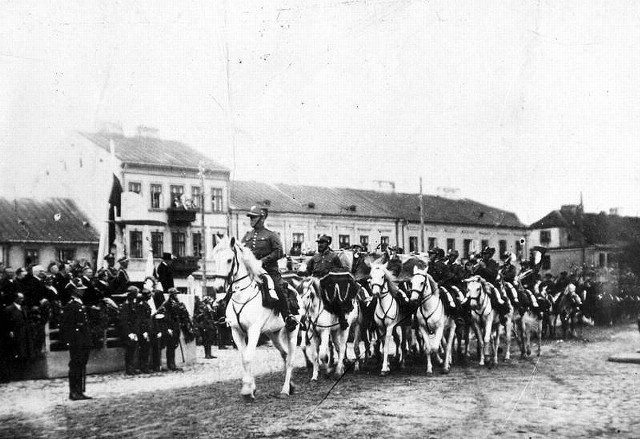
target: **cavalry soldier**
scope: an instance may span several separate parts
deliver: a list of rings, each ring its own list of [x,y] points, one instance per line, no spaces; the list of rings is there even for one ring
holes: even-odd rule
[[[458,307],[454,298],[455,296],[449,291],[450,287],[450,282],[454,276],[447,264],[447,259],[444,250],[438,247],[434,247],[428,251],[429,257],[428,272],[440,288],[444,296],[443,303],[447,309],[448,312],[455,313]]]
[[[321,278],[332,272],[346,271],[345,270],[337,254],[329,247],[332,241],[331,237],[327,235],[321,235],[316,241],[319,249],[307,263],[306,270],[298,272],[299,275],[306,276],[310,275],[317,278]],[[341,303],[337,303],[335,306],[340,325],[343,330],[348,328],[348,323]]]
[[[516,280],[516,268],[514,264],[517,257],[511,252],[508,251],[504,253],[503,258],[503,264],[500,268],[499,273],[504,286],[507,290],[507,294],[509,294],[514,305],[517,305],[519,302],[517,292],[515,288]]]
[[[135,375],[136,371],[135,364],[138,345],[139,321],[137,311],[136,300],[140,290],[134,286],[130,286],[127,290],[127,298],[120,308],[120,322],[121,336],[125,345],[125,373],[128,375]]]
[[[74,400],[79,400],[92,399],[84,394],[85,388],[86,365],[88,361],[90,350],[92,346],[92,340],[87,315],[83,306],[82,297],[86,288],[79,278],[75,278],[70,281],[73,287],[71,291],[72,298],[64,308],[62,316],[61,333],[63,339],[69,347],[70,358],[69,367],[69,386],[70,390],[69,399]]]
[[[152,331],[151,318],[152,310],[148,302],[151,297],[151,292],[147,289],[143,289],[140,297],[137,298],[136,309],[138,320],[138,330],[137,334],[138,338],[138,356],[140,369],[142,373],[149,373],[149,357],[151,346]]]
[[[493,293],[492,295],[497,303],[498,307],[501,308],[504,313],[508,305],[506,304],[505,299],[502,295],[500,286],[498,281],[499,267],[498,263],[492,258],[495,253],[495,248],[486,246],[482,251],[480,260],[476,266],[474,272],[474,274],[478,275],[490,284],[489,288]]]
[[[283,257],[283,248],[280,239],[276,233],[268,229],[264,225],[265,221],[268,216],[268,209],[252,206],[249,212],[246,214],[250,219],[251,226],[253,230],[246,233],[242,240],[242,244],[249,248],[257,259],[261,261],[263,268],[273,281],[275,291],[278,297],[279,307],[283,315],[286,329],[290,332],[296,328],[298,322],[294,315],[298,314],[298,307],[297,299],[293,293],[290,294],[287,283],[282,280],[277,261]],[[222,314],[219,323],[224,322],[224,311],[226,307],[226,299],[219,302],[218,312]]]
[[[447,278],[444,284],[447,289],[449,289],[457,307],[464,301],[464,295],[462,292],[464,289],[464,281],[467,277],[467,273],[466,271],[458,259],[459,253],[456,249],[451,249],[448,253],[447,258],[444,262],[447,272]]]

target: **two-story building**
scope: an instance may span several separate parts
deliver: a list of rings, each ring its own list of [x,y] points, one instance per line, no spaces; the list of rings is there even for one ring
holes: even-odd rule
[[[414,194],[343,188],[332,188],[283,184],[272,184],[244,181],[231,181],[230,232],[241,238],[251,227],[245,214],[251,206],[258,205],[269,209],[268,227],[280,235],[286,252],[292,253],[313,251],[316,247],[315,239],[323,233],[333,237],[332,248],[345,248],[355,243],[364,244],[371,252],[387,245],[402,247],[406,251],[421,251],[420,214],[420,199],[418,194]],[[463,259],[485,246],[492,246],[501,254],[507,251],[523,253],[522,240],[526,239],[527,229],[513,213],[491,207],[466,199],[458,200],[435,196],[423,196],[425,250],[436,247],[446,249],[457,249]]]
[[[30,264],[40,264],[46,267],[51,261],[84,260],[94,263],[97,255],[99,236],[97,230],[93,227],[88,218],[71,199],[55,198],[40,200],[26,198],[10,199],[0,198],[0,264],[11,268],[25,267]]]
[[[213,249],[217,234],[226,234],[228,230],[228,185],[230,170],[181,142],[160,139],[141,129],[138,135],[129,137],[117,132],[74,133],[66,144],[65,165],[81,184],[75,191],[75,197],[85,206],[104,235],[110,225],[115,231],[115,244],[118,255],[125,254],[130,258],[129,273],[132,281],[142,281],[148,273],[147,264],[148,251],[152,249],[156,266],[163,253],[172,253],[176,259],[173,264],[177,287],[183,290],[187,288],[187,276],[192,273],[197,280],[200,275],[201,257],[207,249]],[[119,180],[123,191],[119,208],[109,212],[108,202],[113,186],[113,175]]]

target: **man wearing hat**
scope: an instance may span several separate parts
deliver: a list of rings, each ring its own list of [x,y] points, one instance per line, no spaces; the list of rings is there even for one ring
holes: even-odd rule
[[[106,255],[105,254],[104,259],[107,263],[107,267],[103,267],[98,270],[97,275],[99,275],[102,273],[106,273],[107,281],[111,285],[115,279],[117,275],[118,271],[115,266],[115,258],[114,254],[110,253]]]
[[[261,261],[263,268],[272,279],[274,284],[274,288],[279,300],[279,305],[284,317],[286,329],[293,332],[299,321],[293,316],[298,314],[298,306],[297,299],[294,294],[290,294],[287,284],[282,279],[278,265],[278,260],[284,256],[282,244],[278,235],[264,226],[265,221],[268,215],[268,209],[252,206],[247,215],[250,219],[250,223],[253,230],[246,233],[241,241],[243,245],[251,250],[256,258]],[[224,311],[222,307],[219,308]]]
[[[502,296],[498,281],[499,267],[498,263],[492,258],[495,253],[495,248],[486,246],[481,253],[481,259],[475,269],[474,274],[478,275],[490,284],[489,288],[502,314],[507,313],[507,307],[506,298]]]
[[[75,278],[70,281],[72,298],[64,308],[62,316],[61,329],[62,338],[68,346],[70,355],[69,370],[69,384],[70,390],[69,399],[74,400],[79,400],[92,399],[84,394],[85,388],[86,365],[88,361],[90,350],[92,346],[92,340],[87,315],[84,309],[82,299],[84,292],[87,289],[79,278]]]
[[[171,253],[164,252],[162,256],[162,260],[156,268],[155,272],[155,276],[158,280],[162,286],[165,292],[174,287],[174,279],[171,261],[174,259]]]
[[[306,264],[306,270],[298,272],[299,275],[306,276],[310,275],[317,278],[321,278],[332,272],[346,271],[338,256],[329,246],[333,240],[330,236],[323,234],[316,240],[317,244],[318,250]],[[336,309],[337,314],[342,329],[348,328],[348,324],[345,315],[340,309]]]
[[[130,279],[127,271],[129,260],[126,256],[119,258],[118,261],[120,267],[117,272],[117,274],[113,282],[112,291],[113,289],[114,294],[126,294]]]
[[[152,334],[152,324],[151,320],[152,316],[152,310],[150,305],[148,302],[151,298],[151,291],[145,288],[143,288],[140,295],[136,301],[136,312],[138,320],[138,329],[137,333],[138,339],[138,349],[139,367],[142,373],[149,373],[150,354],[152,337],[158,334]]]
[[[125,348],[125,373],[128,375],[136,375],[136,369],[135,365],[136,361],[138,345],[139,321],[136,302],[140,290],[134,286],[127,287],[127,297],[125,302],[121,305],[119,317],[120,323],[120,332]]]

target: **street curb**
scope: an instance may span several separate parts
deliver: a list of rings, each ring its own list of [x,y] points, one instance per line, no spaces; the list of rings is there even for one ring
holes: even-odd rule
[[[640,364],[640,352],[634,353],[624,353],[615,355],[608,358],[608,361],[614,362]]]

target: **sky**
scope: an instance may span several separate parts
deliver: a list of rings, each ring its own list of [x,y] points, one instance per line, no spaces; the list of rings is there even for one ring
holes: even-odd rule
[[[97,131],[107,123],[118,123],[132,136],[139,124],[157,128],[159,137],[182,141],[232,169],[235,179],[331,186],[369,187],[373,180],[394,181],[398,191],[418,192],[421,176],[425,194],[443,194],[443,188],[456,188],[457,195],[515,212],[524,223],[531,223],[564,204],[577,204],[582,194],[586,211],[597,212],[617,207],[623,215],[639,216],[640,109],[640,3],[633,1],[419,1],[221,0],[216,2],[0,1],[0,196],[64,196],[66,189],[42,178],[58,164],[60,147],[69,131]]]

